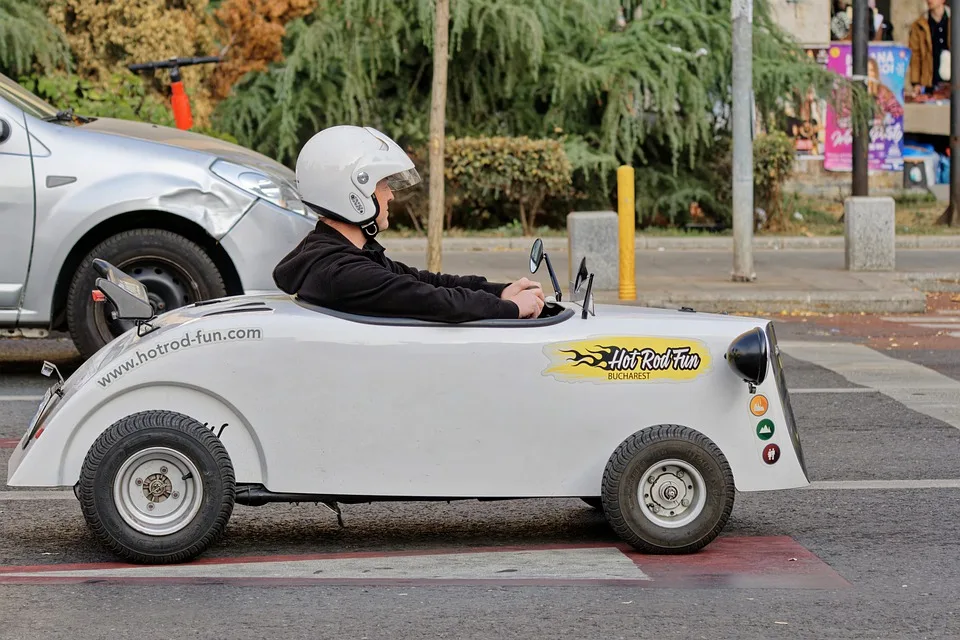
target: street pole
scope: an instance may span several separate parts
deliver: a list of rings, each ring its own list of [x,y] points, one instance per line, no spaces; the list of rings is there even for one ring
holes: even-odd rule
[[[732,31],[733,57],[732,68],[733,168],[733,210],[734,264],[732,279],[739,282],[755,281],[752,247],[754,224],[752,101],[752,32],[753,0],[732,0]]]
[[[852,71],[854,78],[863,79],[867,78],[867,67],[869,39],[867,1],[863,0],[853,2],[852,49]],[[853,173],[852,196],[868,196],[868,146],[870,133],[868,128],[864,129],[854,126],[853,131]],[[867,86],[865,79],[863,85]]]
[[[949,226],[953,226],[954,219],[960,206],[960,170],[958,156],[960,152],[960,87],[958,83],[960,79],[960,55],[951,55],[951,109],[950,132],[950,210],[946,221]],[[951,0],[951,12],[950,25],[952,42],[960,42],[960,0]]]

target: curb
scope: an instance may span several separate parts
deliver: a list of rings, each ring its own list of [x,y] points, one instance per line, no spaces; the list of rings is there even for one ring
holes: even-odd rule
[[[902,291],[895,292],[824,291],[820,292],[798,291],[738,293],[720,293],[698,292],[669,294],[637,292],[637,300],[629,301],[619,300],[616,292],[597,292],[597,303],[677,309],[682,306],[690,307],[697,311],[709,313],[748,313],[760,315],[779,315],[783,312],[852,313],[887,314],[922,313],[926,312],[926,295],[921,291]]]
[[[728,236],[695,238],[665,237],[637,235],[635,239],[635,250],[733,250],[733,238]],[[823,236],[817,237],[795,236],[760,236],[754,238],[753,245],[754,250],[802,250],[845,249],[846,241],[844,236]],[[457,238],[443,238],[442,249],[450,251],[529,251],[535,238],[531,237],[487,238]],[[897,235],[895,243],[896,249],[960,249],[960,234],[954,235]],[[426,238],[384,238],[383,243],[389,251],[426,251]],[[542,237],[545,251],[566,251],[568,247],[567,236]]]

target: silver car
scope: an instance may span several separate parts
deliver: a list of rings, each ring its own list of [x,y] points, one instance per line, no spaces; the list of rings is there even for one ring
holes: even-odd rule
[[[106,260],[145,284],[152,303],[159,312],[201,300],[242,293],[276,291],[271,270],[315,226],[317,217],[303,206],[295,191],[295,176],[288,168],[262,155],[224,141],[168,127],[108,118],[81,118],[59,111],[0,73],[0,328],[68,330],[81,355],[86,358],[132,325],[110,319],[106,306],[92,301],[95,278],[90,262],[96,257]]]

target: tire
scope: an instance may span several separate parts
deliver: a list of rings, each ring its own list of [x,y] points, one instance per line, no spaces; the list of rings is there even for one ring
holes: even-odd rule
[[[675,425],[659,425],[639,432],[624,441],[610,457],[602,479],[602,499],[605,514],[614,531],[625,541],[641,552],[656,554],[680,554],[696,552],[715,539],[727,522],[734,504],[735,488],[732,470],[719,448],[704,435],[686,427]],[[638,488],[641,484],[654,490],[644,494],[643,503]]]
[[[164,564],[184,562],[196,557],[221,538],[235,503],[235,477],[230,459],[219,438],[197,421],[182,414],[166,411],[148,411],[128,416],[116,422],[100,436],[90,449],[83,464],[77,491],[84,518],[98,540],[113,553],[130,562],[145,564]]]
[[[226,295],[226,289],[222,275],[210,257],[199,245],[176,233],[158,229],[135,229],[114,235],[94,247],[84,258],[73,277],[68,290],[66,311],[68,328],[75,345],[83,358],[87,359],[103,346],[135,325],[130,321],[112,321],[107,314],[113,307],[108,303],[94,304],[91,294],[97,277],[91,262],[97,257],[105,260],[145,285],[155,311],[160,313],[201,300],[216,298]]]

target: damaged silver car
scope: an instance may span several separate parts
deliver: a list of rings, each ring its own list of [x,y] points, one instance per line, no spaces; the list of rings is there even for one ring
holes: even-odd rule
[[[0,332],[39,330],[68,330],[84,359],[130,327],[127,322],[110,318],[108,305],[96,305],[91,297],[96,275],[90,264],[97,257],[108,261],[145,285],[153,309],[159,313],[201,300],[245,293],[276,292],[271,273],[275,264],[315,226],[317,217],[303,206],[295,191],[295,175],[287,167],[248,149],[196,133],[144,123],[116,119],[84,117],[56,109],[0,73]]]

